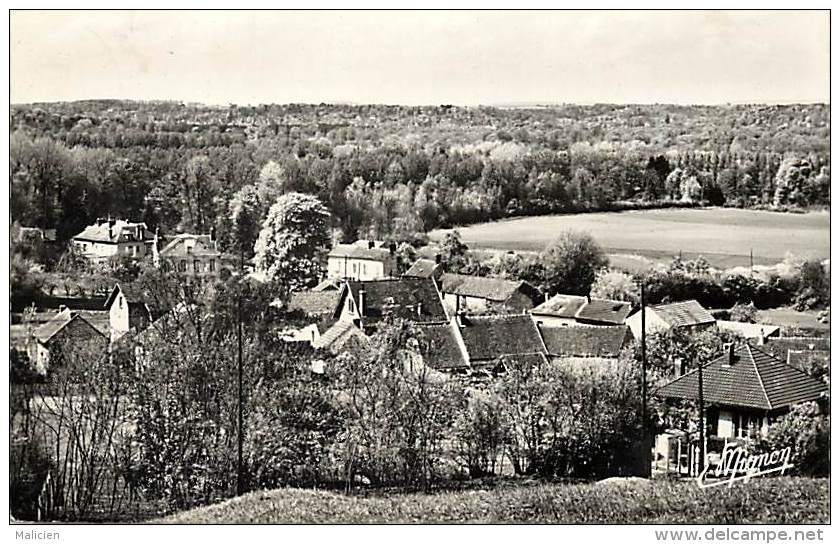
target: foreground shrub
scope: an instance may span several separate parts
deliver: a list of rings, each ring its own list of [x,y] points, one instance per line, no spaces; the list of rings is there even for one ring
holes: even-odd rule
[[[830,416],[821,414],[818,405],[814,403],[807,403],[793,408],[790,413],[783,416],[774,423],[767,438],[763,443],[761,447],[771,450],[790,447],[792,452],[792,461],[795,473],[812,476],[830,476]]]
[[[632,454],[634,440],[641,436],[641,422],[639,402],[638,369],[632,361],[609,363],[599,360],[592,363],[564,362],[526,366],[510,369],[495,390],[508,427],[507,436],[508,454],[516,473],[549,476],[597,477],[632,473],[637,460]]]

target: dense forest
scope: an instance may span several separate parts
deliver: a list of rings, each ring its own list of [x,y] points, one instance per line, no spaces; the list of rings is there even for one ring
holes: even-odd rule
[[[21,225],[57,228],[59,240],[66,241],[97,217],[107,215],[145,222],[163,233],[216,231],[223,244],[232,243],[233,220],[246,208],[257,225],[279,195],[292,191],[316,194],[330,211],[335,232],[346,241],[369,236],[410,241],[430,229],[508,216],[608,209],[685,202],[787,209],[830,204],[830,108],[826,105],[769,106],[575,105],[524,108],[333,105],[209,106],[171,102],[94,101],[11,106],[11,219]]]

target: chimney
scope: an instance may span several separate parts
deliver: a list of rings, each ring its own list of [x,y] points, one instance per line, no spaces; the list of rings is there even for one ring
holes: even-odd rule
[[[57,314],[58,313],[61,313],[68,309],[66,305],[59,305]]]
[[[366,294],[364,289],[360,289],[358,293],[358,308],[360,316],[364,317],[365,313],[365,301],[366,303],[365,296]]]
[[[436,265],[440,265],[441,263],[441,258],[442,258],[440,253],[436,253],[435,256],[435,263]]]
[[[735,348],[734,343],[725,343],[724,346],[725,360],[723,366],[727,367],[733,365],[735,361]]]
[[[389,251],[392,256],[396,254],[396,243],[394,242],[390,242],[389,247]]]
[[[418,302],[416,306],[416,312],[418,316],[422,316],[422,302]]]
[[[215,242],[216,238],[216,230],[215,226],[212,226],[210,229],[210,242]]]
[[[759,336],[757,340],[757,344],[760,345],[765,345],[766,343],[767,338],[765,336],[764,331],[762,326],[759,331]]]
[[[587,293],[586,298],[587,303],[591,303],[591,298],[589,293]]]
[[[375,245],[375,244],[374,240],[369,240],[368,243],[368,249],[373,249]]]

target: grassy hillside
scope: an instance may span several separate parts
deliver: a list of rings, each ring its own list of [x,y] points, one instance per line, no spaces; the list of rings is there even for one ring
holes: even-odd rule
[[[510,484],[490,489],[368,497],[346,496],[336,492],[295,489],[256,492],[216,505],[183,512],[157,521],[165,523],[574,523],[578,524],[625,523],[827,523],[829,519],[829,479],[775,478],[736,483],[731,489],[726,486],[700,490],[693,481],[639,480],[619,480],[581,484],[559,483],[555,484],[533,483]]]

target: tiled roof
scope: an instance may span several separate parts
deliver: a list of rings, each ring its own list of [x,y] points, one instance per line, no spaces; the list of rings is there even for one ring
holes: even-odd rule
[[[308,316],[319,316],[333,313],[338,305],[341,293],[338,291],[302,291],[291,293],[287,307],[289,311],[299,311]]]
[[[448,319],[433,279],[401,277],[403,278],[363,281],[350,281],[346,283],[354,300],[358,303],[360,290],[365,290],[365,309],[363,317],[367,323],[382,319],[387,315],[416,322],[442,322]],[[347,290],[342,290],[342,303]]]
[[[446,273],[441,276],[441,291],[445,293],[480,298],[498,302],[504,302],[512,296],[522,287],[525,282],[458,274]]]
[[[215,244],[210,235],[178,234],[160,251],[160,257],[185,257],[197,255],[200,256],[212,256],[220,254]],[[193,240],[195,243],[192,248],[188,248],[187,242]]]
[[[386,248],[370,248],[353,244],[337,244],[330,252],[328,258],[347,258],[369,260],[381,262],[385,262],[392,258],[390,250]]]
[[[427,324],[417,326],[421,336],[419,340],[421,354],[425,362],[431,367],[438,370],[444,370],[468,368],[468,363],[464,358],[458,343],[457,334],[450,323],[442,323],[438,324]]]
[[[617,357],[628,335],[628,327],[618,326],[590,327],[586,326],[574,327],[553,327],[543,326],[539,328],[549,354],[553,356],[566,357]]]
[[[675,328],[716,322],[714,317],[695,300],[688,300],[686,301],[659,305],[648,307],[653,311],[671,327]]]
[[[434,276],[436,267],[439,266],[433,260],[425,259],[419,259],[413,263],[409,269],[403,274],[404,276],[426,278],[430,278]]]
[[[460,332],[467,349],[471,362],[493,360],[504,355],[528,353],[545,353],[545,346],[535,324],[529,315],[497,315],[495,316],[462,316],[458,318]]]
[[[583,306],[586,302],[586,297],[583,296],[558,294],[531,310],[532,314],[560,317],[574,318],[577,313]]]
[[[580,320],[594,322],[606,323],[619,325],[624,323],[632,309],[632,305],[628,302],[600,299],[591,299],[579,309],[575,317]]]
[[[736,350],[734,360],[730,365],[726,354],[708,363],[703,366],[703,379],[704,401],[717,404],[771,410],[788,407],[802,402],[819,400],[828,390],[827,386],[809,375],[750,345],[745,345]],[[656,394],[662,397],[692,399],[698,399],[698,373],[695,369],[660,388]]]
[[[139,222],[130,222],[122,220],[118,220],[109,228],[108,222],[88,226],[80,233],[73,237],[75,239],[96,242],[108,242],[113,243],[124,240],[128,241],[151,241],[153,238],[153,234],[149,232],[145,223]],[[143,240],[138,240],[136,237],[135,227],[141,226],[143,230]],[[121,238],[124,234],[127,238]]]

